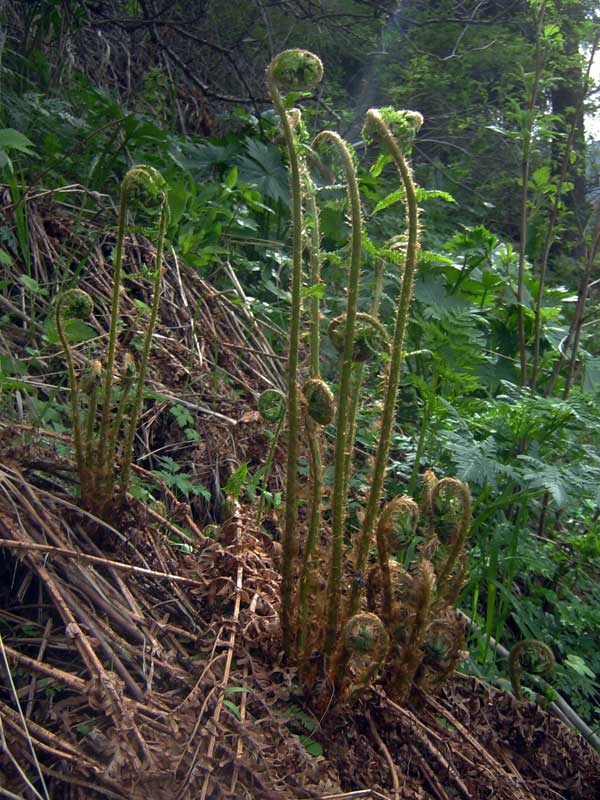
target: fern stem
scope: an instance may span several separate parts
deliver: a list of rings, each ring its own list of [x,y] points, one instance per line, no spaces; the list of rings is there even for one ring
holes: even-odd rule
[[[342,563],[344,526],[346,514],[346,449],[347,445],[354,343],[354,333],[357,311],[362,241],[362,224],[359,191],[353,161],[347,145],[339,135],[331,131],[324,131],[317,136],[312,144],[316,147],[323,141],[333,145],[341,159],[346,178],[348,198],[350,202],[352,231],[351,244],[351,256],[345,330],[336,421],[336,437],[334,463],[334,484],[332,498],[332,533],[330,569],[327,590],[327,614],[324,650],[326,656],[332,652],[337,639]]]
[[[71,349],[65,334],[62,316],[62,307],[66,294],[57,300],[55,312],[55,319],[57,331],[64,353],[67,369],[67,373],[70,391],[70,401],[73,432],[73,440],[76,464],[79,478],[82,497],[85,497],[85,466],[82,443],[79,404],[79,386],[77,381]]]
[[[408,239],[405,266],[400,294],[393,338],[388,379],[386,386],[381,428],[374,466],[370,481],[371,488],[369,494],[363,522],[356,546],[355,565],[355,577],[348,606],[347,617],[353,616],[358,609],[369,548],[382,492],[395,414],[396,401],[403,359],[403,348],[419,248],[419,229],[417,197],[411,170],[396,140],[378,112],[372,109],[367,113],[370,120],[376,127],[379,137],[392,156],[398,170],[405,189],[408,223]]]
[[[136,389],[121,459],[120,500],[124,499],[128,490],[134,441],[138,417],[141,411],[145,377],[151,349],[153,333],[158,315],[163,265],[164,242],[168,216],[168,206],[166,196],[161,207],[157,246],[156,252],[153,300],[149,321],[144,342]]]
[[[316,553],[320,530],[323,475],[321,451],[318,428],[307,414],[306,422],[311,468],[312,485],[309,530],[304,549],[299,589],[299,612],[298,655],[303,662],[309,657],[309,648],[311,639],[309,635],[309,596],[312,586],[316,569]]]
[[[275,109],[279,117],[287,151],[290,170],[292,245],[291,288],[291,311],[287,373],[287,411],[288,429],[285,521],[283,534],[282,595],[281,619],[284,653],[287,659],[291,656],[293,641],[293,594],[294,568],[297,555],[297,495],[298,487],[297,474],[299,446],[298,409],[298,390],[297,379],[299,356],[299,340],[301,309],[302,260],[302,203],[300,169],[294,135],[277,82],[285,79],[294,88],[307,88],[300,86],[301,75],[312,68],[318,84],[322,72],[322,66],[316,56],[306,52],[292,50],[280,54],[268,65],[266,81]]]
[[[277,425],[270,444],[264,469],[264,473],[261,482],[261,494],[257,511],[256,522],[257,526],[260,526],[263,514],[265,501],[265,492],[267,488],[269,478],[272,467],[275,451],[283,424],[284,418],[283,416],[277,421]]]
[[[352,385],[350,409],[349,413],[345,465],[345,485],[344,494],[348,497],[348,491],[356,433],[356,424],[365,363],[361,362],[355,367]],[[369,313],[373,318],[377,318],[383,289],[384,261],[380,258],[375,265],[375,280],[372,303]]]
[[[308,660],[311,641],[315,641],[315,636],[309,637],[309,595],[313,586],[316,569],[316,554],[322,518],[323,473],[320,432],[320,426],[316,425],[307,412],[305,416],[306,433],[309,449],[311,486],[309,528],[303,555],[298,596],[298,656],[304,664]],[[321,265],[319,211],[316,200],[316,190],[306,165],[303,162],[302,167],[305,189],[311,216],[310,237],[310,285],[314,287],[321,282]],[[311,378],[320,379],[320,298],[315,294],[311,300],[310,350]],[[317,598],[313,597],[313,606]]]
[[[101,419],[99,433],[99,441],[95,488],[98,500],[102,505],[107,497],[107,483],[112,487],[112,480],[108,475],[114,468],[114,464],[107,464],[107,450],[109,442],[110,417],[112,405],[113,373],[114,369],[119,309],[120,290],[122,278],[123,250],[126,223],[127,205],[127,190],[124,180],[121,185],[120,196],[120,205],[118,222],[112,297],[109,336],[106,359],[106,365],[103,389]]]
[[[280,117],[287,149],[290,169],[292,240],[291,293],[291,311],[287,376],[287,414],[288,426],[285,516],[283,539],[282,587],[282,620],[283,645],[286,658],[291,656],[293,635],[292,622],[293,574],[297,548],[297,473],[299,446],[298,415],[298,390],[297,379],[299,356],[299,338],[301,307],[302,243],[302,215],[299,165],[292,131],[288,121],[283,102],[274,82],[268,80],[269,89],[276,110]]]

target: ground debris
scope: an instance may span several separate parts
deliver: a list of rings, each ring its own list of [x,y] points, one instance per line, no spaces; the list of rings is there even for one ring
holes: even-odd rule
[[[584,740],[533,704],[515,702],[513,697],[471,677],[456,675],[437,697],[421,696],[417,708],[400,708],[375,686],[349,707],[329,712],[313,735],[322,745],[324,756],[309,756],[285,713],[300,698],[295,673],[281,664],[278,622],[278,574],[272,561],[277,547],[254,527],[252,508],[240,510],[235,539],[230,545],[199,537],[191,553],[181,553],[146,520],[142,504],[131,504],[130,535],[115,554],[99,553],[86,533],[86,514],[77,512],[71,498],[39,488],[27,464],[28,456],[39,459],[39,444],[20,448],[21,464],[2,462],[0,512],[3,644],[15,691],[7,680],[0,689],[0,703],[6,745],[0,761],[4,783],[12,792],[23,791],[23,781],[15,763],[36,783],[32,747],[52,797],[207,798],[315,798],[367,789],[391,799],[539,800],[549,798],[580,800],[600,795],[599,759]],[[140,572],[126,572],[125,555],[130,566],[139,566]]]

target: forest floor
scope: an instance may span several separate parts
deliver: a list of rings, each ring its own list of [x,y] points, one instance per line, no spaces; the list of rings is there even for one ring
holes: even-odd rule
[[[148,387],[153,396],[140,422],[136,485],[147,494],[116,509],[107,523],[79,504],[69,436],[60,430],[55,412],[65,384],[60,349],[48,339],[41,321],[49,315],[44,294],[21,306],[5,298],[2,355],[29,367],[3,399],[0,438],[0,796],[30,798],[142,798],[180,800],[187,798],[374,798],[434,800],[586,800],[600,796],[600,757],[581,737],[535,704],[523,702],[470,676],[455,674],[437,696],[418,695],[410,706],[400,708],[376,684],[349,707],[333,708],[316,717],[293,669],[283,664],[279,627],[278,522],[273,514],[268,533],[257,525],[252,505],[236,505],[230,517],[220,509],[223,485],[241,462],[252,473],[264,463],[269,443],[255,405],[263,388],[283,385],[281,357],[273,353],[236,288],[224,295],[178,264],[172,254],[166,273]],[[80,283],[94,298],[96,338],[75,348],[78,366],[103,353],[111,288],[111,236],[90,225],[91,250],[83,240],[74,243],[67,213],[44,199],[29,206],[37,284],[55,286],[54,266],[65,253],[90,252]],[[128,292],[123,294],[121,345],[135,337],[140,323],[139,300],[149,305],[149,282],[139,277],[151,253],[145,240],[137,239],[127,248]],[[181,473],[209,490],[210,497],[186,495],[175,477]],[[278,490],[283,452],[278,450],[271,488]],[[156,456],[165,454],[178,465],[170,471]],[[207,537],[209,515],[222,518]]]

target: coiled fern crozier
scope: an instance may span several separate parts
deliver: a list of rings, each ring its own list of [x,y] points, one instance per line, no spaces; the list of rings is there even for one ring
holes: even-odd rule
[[[527,639],[519,642],[511,648],[508,660],[508,671],[515,697],[519,700],[523,700],[522,683],[522,676],[524,672],[538,676],[547,674],[552,668],[555,662],[554,655],[550,647],[540,640],[532,639]]]

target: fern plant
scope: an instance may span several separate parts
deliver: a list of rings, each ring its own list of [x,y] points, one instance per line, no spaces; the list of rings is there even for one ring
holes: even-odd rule
[[[165,181],[156,169],[141,165],[129,170],[121,184],[121,197],[115,256],[111,313],[105,368],[98,359],[90,363],[87,374],[80,383],[76,375],[72,356],[63,323],[65,319],[90,315],[93,305],[90,297],[80,289],[73,289],[58,297],[55,312],[56,326],[65,356],[70,389],[74,448],[82,501],[85,507],[103,517],[110,516],[124,500],[128,491],[135,433],[142,405],[145,376],[149,360],[153,333],[158,315],[163,264],[163,252],[168,214],[167,189]],[[156,254],[153,277],[153,300],[143,342],[140,364],[137,369],[131,353],[125,353],[120,367],[119,394],[115,397],[114,387],[117,357],[117,337],[124,248],[128,209],[145,211],[156,222],[157,232]],[[120,466],[118,492],[114,493],[117,459]],[[87,407],[85,426],[82,430],[81,409],[82,402]],[[123,441],[118,459],[117,454],[121,437]],[[95,419],[100,405],[99,422]]]
[[[379,676],[391,693],[404,703],[415,686],[438,687],[462,658],[463,625],[452,609],[466,577],[465,541],[470,527],[470,497],[467,485],[455,480],[437,481],[432,473],[426,480],[421,507],[408,498],[398,498],[380,509],[404,352],[404,341],[417,264],[419,237],[417,194],[407,156],[422,119],[418,113],[371,109],[366,117],[365,138],[378,143],[384,155],[397,166],[406,207],[407,229],[404,245],[393,252],[401,278],[393,336],[377,318],[378,299],[373,302],[370,314],[358,310],[363,241],[363,220],[353,151],[338,134],[326,130],[315,137],[309,149],[299,141],[301,118],[298,109],[287,110],[280,91],[306,88],[322,78],[319,60],[305,51],[293,50],[278,55],[267,69],[267,83],[281,122],[291,174],[292,244],[292,307],[288,369],[287,427],[288,431],[288,466],[282,578],[282,625],[284,654],[296,663],[307,686],[333,686],[337,699],[349,699]],[[311,287],[320,283],[320,250],[318,192],[307,165],[317,163],[321,175],[328,171],[316,159],[328,154],[341,169],[349,212],[350,230],[345,312],[329,322],[329,336],[339,356],[336,398],[322,379],[320,367],[320,307],[314,294],[311,299],[309,375],[298,394],[303,379],[300,363],[302,248],[308,253]],[[363,363],[387,350],[388,368],[383,381],[384,399],[368,496],[355,537],[351,579],[344,558],[344,543],[348,533],[347,506],[353,459],[355,420],[360,400]],[[318,429],[331,423],[335,416],[332,484],[328,533],[322,530],[322,449]],[[309,450],[309,511],[305,531],[297,513],[297,466],[303,432]],[[420,536],[422,541],[406,570],[393,557],[406,558]],[[368,565],[374,538],[377,544],[377,564]],[[328,553],[321,552],[325,540]]]
[[[292,626],[292,613],[294,570],[297,546],[297,466],[299,446],[298,410],[298,369],[301,307],[303,217],[300,167],[294,130],[289,118],[281,92],[310,90],[321,81],[323,70],[320,59],[308,51],[296,49],[282,52],[272,60],[267,69],[267,86],[280,120],[289,161],[292,209],[292,257],[290,338],[287,377],[288,388],[287,397],[288,438],[285,524],[283,540],[282,593],[282,626],[285,655],[291,655],[293,637]]]

